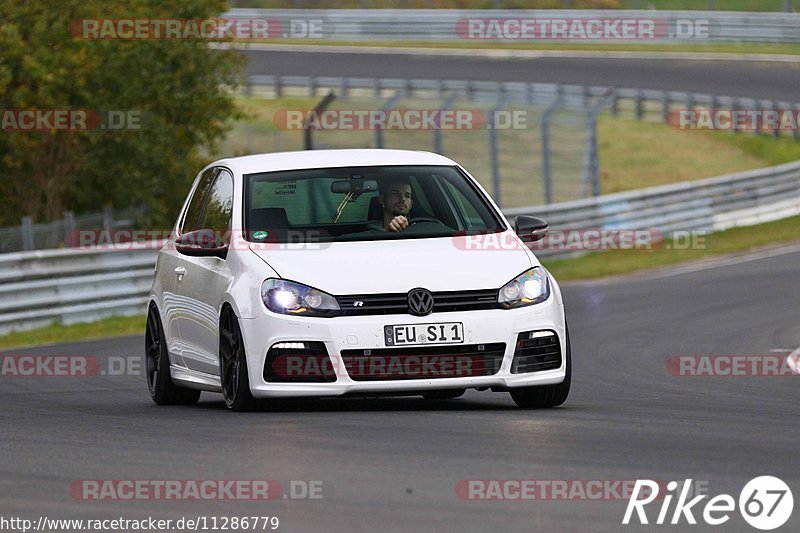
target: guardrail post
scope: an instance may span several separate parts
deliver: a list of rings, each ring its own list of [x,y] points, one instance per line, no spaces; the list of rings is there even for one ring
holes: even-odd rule
[[[735,98],[734,98],[732,102],[732,112],[733,116],[736,116],[736,114],[739,108],[739,99]],[[737,128],[733,128],[734,135],[740,133],[739,129]]]
[[[662,94],[662,118],[664,123],[668,123],[669,119],[670,103],[670,97],[668,91],[664,91]]]
[[[276,98],[281,98],[282,96],[282,78],[280,75],[276,75],[278,76],[275,76],[275,84],[274,89],[276,96]]]
[[[380,79],[376,78],[374,79],[373,80],[373,94],[375,98],[380,98],[381,92],[381,86]]]
[[[29,251],[34,249],[34,239],[32,217],[28,216],[21,217],[21,226],[20,226],[22,241],[22,249],[25,251]]]
[[[790,0],[784,0],[783,4],[784,6],[784,11],[787,12],[791,12],[792,10],[792,1]]]
[[[796,125],[796,126],[792,128],[792,135],[794,140],[797,141],[800,137],[800,126]],[[800,116],[800,106],[796,105],[793,110],[792,110],[795,116],[795,117]],[[791,107],[790,105],[790,109],[791,111]]]
[[[644,111],[643,106],[644,95],[642,90],[638,90],[636,94],[635,102],[636,110],[636,116],[637,120],[642,120],[644,115]]]
[[[317,84],[317,79],[314,75],[310,78],[309,87],[309,96],[312,97],[316,96]]]
[[[618,93],[616,89],[613,89],[613,92],[611,104],[611,110],[613,115],[617,116],[619,113],[619,97]]]
[[[343,77],[340,82],[339,91],[339,98],[344,100],[348,99],[349,83],[349,78]]]
[[[755,122],[755,133],[760,135],[762,132],[762,122],[761,118],[763,115],[763,109],[762,102],[759,98],[754,101],[755,107],[758,112],[758,117]]]

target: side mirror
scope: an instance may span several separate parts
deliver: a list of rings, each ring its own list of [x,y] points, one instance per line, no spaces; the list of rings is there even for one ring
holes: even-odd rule
[[[516,217],[515,224],[515,230],[517,234],[523,242],[535,242],[541,240],[547,235],[549,227],[548,223],[544,220],[540,218],[526,215],[520,215]]]
[[[188,256],[199,257],[218,257],[224,260],[227,256],[228,246],[219,240],[216,233],[212,230],[208,229],[201,229],[186,233],[177,238],[175,242],[176,250],[180,253]]]

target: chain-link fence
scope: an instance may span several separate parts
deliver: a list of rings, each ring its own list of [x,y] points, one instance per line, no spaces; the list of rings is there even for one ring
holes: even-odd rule
[[[0,228],[0,253],[45,249],[51,249],[77,246],[80,232],[85,231],[130,229],[137,226],[137,219],[145,212],[145,208],[131,208],[115,212],[111,207],[107,206],[100,212],[77,215],[70,211],[65,212],[63,218],[47,223],[34,223],[30,217],[22,217],[20,225]]]

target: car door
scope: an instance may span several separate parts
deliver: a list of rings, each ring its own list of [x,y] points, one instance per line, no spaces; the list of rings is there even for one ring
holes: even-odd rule
[[[180,323],[181,347],[181,354],[187,368],[208,374],[219,375],[218,349],[219,343],[218,330],[220,311],[223,300],[223,294],[231,279],[231,274],[226,260],[219,257],[196,257],[183,255],[181,262],[181,269],[178,278],[178,294],[182,304]],[[233,201],[233,175],[226,169],[216,169],[213,182],[209,188],[202,208],[195,221],[186,220],[184,232],[200,229],[212,229],[229,245],[229,239]]]

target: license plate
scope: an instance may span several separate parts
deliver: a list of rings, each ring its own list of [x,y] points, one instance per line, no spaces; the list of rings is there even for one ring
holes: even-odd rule
[[[428,345],[435,344],[458,344],[464,342],[463,323],[457,322],[451,322],[447,323],[409,324],[384,326],[385,346],[396,346],[417,345],[424,344]]]

